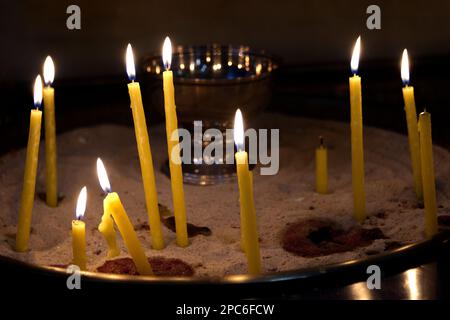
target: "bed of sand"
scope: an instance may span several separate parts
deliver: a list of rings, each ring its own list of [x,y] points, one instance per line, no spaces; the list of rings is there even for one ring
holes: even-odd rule
[[[186,248],[176,247],[174,233],[163,226],[166,248],[162,251],[151,250],[149,231],[141,227],[147,220],[139,163],[133,129],[114,125],[103,125],[78,129],[58,136],[58,157],[60,192],[65,196],[57,208],[49,208],[37,195],[34,206],[29,253],[17,253],[13,251],[26,150],[11,152],[0,157],[0,254],[36,264],[46,265],[67,264],[71,262],[71,222],[74,218],[76,199],[82,186],[86,185],[88,190],[88,204],[86,214],[88,269],[94,270],[105,262],[107,249],[105,241],[97,230],[103,210],[102,203],[104,196],[98,183],[96,171],[96,158],[101,156],[107,169],[113,190],[118,192],[130,218],[138,230],[138,235],[149,257],[158,256],[181,259],[193,267],[196,275],[205,276],[246,273],[246,260],[240,248],[238,187],[236,182],[205,187],[185,185],[185,192],[188,221],[193,224],[210,228],[213,233],[209,236],[199,235],[190,239],[190,246]],[[285,251],[281,246],[281,233],[288,225],[307,218],[330,218],[345,226],[353,226],[351,181],[350,136],[348,124],[267,114],[260,117],[258,127],[280,128],[280,172],[274,176],[261,176],[258,169],[254,175],[255,202],[259,228],[263,272],[273,272],[336,263],[384,251],[388,242],[412,243],[423,239],[424,212],[417,204],[414,192],[407,137],[402,135],[374,128],[365,128],[366,189],[368,218],[362,227],[378,227],[390,239],[378,239],[368,246],[358,248],[352,251],[311,258],[304,258]],[[150,138],[156,174],[159,202],[172,209],[169,179],[160,171],[161,165],[167,157],[164,126],[150,127]],[[438,196],[439,214],[448,214],[450,210],[450,152],[435,146],[434,153]],[[330,194],[320,195],[314,192],[314,152],[320,135],[324,136],[329,149]],[[36,193],[44,192],[44,140],[41,145]],[[128,257],[127,252],[121,239],[122,257]]]

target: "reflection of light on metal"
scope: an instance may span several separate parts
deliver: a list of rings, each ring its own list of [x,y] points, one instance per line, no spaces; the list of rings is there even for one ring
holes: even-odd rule
[[[273,63],[269,62],[267,70],[269,71],[267,72],[271,72],[272,70],[272,64]]]
[[[406,286],[408,287],[409,291],[409,299],[412,300],[418,300],[420,297],[420,288],[417,281],[418,279],[417,269],[411,269],[407,271],[406,270],[406,275],[407,281]]]
[[[243,65],[242,67],[242,64],[238,64],[238,69],[242,69]]]
[[[195,69],[195,64],[192,62],[191,62],[189,67],[190,71],[194,71]]]
[[[367,284],[366,282],[361,282],[354,284],[349,287],[351,293],[353,297],[353,299],[360,300],[371,300],[372,298],[372,294],[371,290],[368,289]]]
[[[160,74],[161,70],[160,66],[156,66],[155,70],[156,74]]]
[[[247,68],[250,64],[250,58],[247,54],[245,57],[245,65]]]
[[[230,61],[232,60],[228,61],[228,66],[232,66],[232,61]]]
[[[260,64],[258,64],[255,69],[256,75],[260,75],[262,70],[262,65]]]
[[[210,62],[211,61],[211,57],[209,56],[206,57],[206,62]]]
[[[151,67],[149,66],[146,68],[147,72],[151,72]]]
[[[180,65],[180,69],[183,70],[185,69],[185,67],[184,63],[181,63]]]

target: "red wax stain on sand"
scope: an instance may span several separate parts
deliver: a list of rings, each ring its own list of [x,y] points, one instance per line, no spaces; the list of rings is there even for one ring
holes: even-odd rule
[[[190,265],[179,259],[159,257],[152,257],[148,259],[154,273],[157,276],[194,276],[194,270]],[[106,261],[103,265],[97,268],[97,271],[103,273],[123,274],[130,275],[139,275],[139,274],[133,261],[131,258],[119,258],[121,259],[110,260]]]
[[[303,257],[315,257],[350,251],[358,247],[362,247],[370,245],[374,240],[387,238],[379,228],[364,229],[356,225],[350,229],[345,230],[332,220],[324,219],[310,219],[297,222],[285,229],[282,238],[282,246],[284,250]]]

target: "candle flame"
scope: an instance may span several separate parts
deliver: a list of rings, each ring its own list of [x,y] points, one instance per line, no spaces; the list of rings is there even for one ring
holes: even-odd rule
[[[169,37],[166,37],[164,41],[162,53],[163,61],[164,65],[166,70],[169,70],[171,66],[172,54],[172,47],[171,42]]]
[[[41,106],[43,93],[43,87],[42,80],[40,75],[38,75],[35,80],[34,89],[34,104],[36,108],[39,108]]]
[[[360,55],[361,47],[361,37],[359,36],[355,43],[352,55],[351,62],[351,69],[354,74],[356,74],[358,70],[359,64]]]
[[[107,193],[111,192],[111,188],[107,173],[104,165],[102,160],[99,158],[97,158],[97,173],[100,185],[104,192]]]
[[[404,49],[403,51],[401,63],[401,77],[404,84],[407,85],[409,84],[410,77],[409,66],[409,61],[407,49]]]
[[[85,185],[81,190],[78,197],[76,209],[76,217],[78,220],[82,219],[84,215],[86,210],[87,196],[87,189]]]
[[[242,113],[241,113],[240,109],[237,109],[235,116],[234,125],[234,139],[236,147],[238,151],[242,151],[244,147],[244,130]]]
[[[131,45],[132,44],[128,44],[126,52],[126,68],[129,80],[131,81],[135,80],[136,73],[135,68],[134,58],[133,51]]]
[[[44,81],[46,86],[50,86],[53,83],[55,75],[55,69],[53,61],[51,57],[52,56],[47,56],[44,63],[43,72]]]

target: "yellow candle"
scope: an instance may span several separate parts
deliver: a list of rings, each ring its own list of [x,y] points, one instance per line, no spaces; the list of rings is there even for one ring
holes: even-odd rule
[[[97,160],[97,169],[99,180],[103,190],[108,193],[103,202],[104,211],[110,213],[121,234],[129,253],[133,260],[140,275],[152,275],[153,272],[144,250],[140,243],[136,233],[121,202],[117,193],[111,191],[109,181],[103,163],[99,157]]]
[[[54,90],[51,85],[54,79],[55,71],[53,62],[50,56],[48,56],[45,61],[44,66],[44,81],[46,85],[43,91],[44,105],[45,135],[45,153],[46,175],[46,204],[52,207],[56,207],[58,200],[57,177],[57,163],[56,144],[55,113],[54,94]]]
[[[351,138],[352,160],[352,181],[354,204],[354,215],[358,222],[362,222],[366,219],[365,198],[365,186],[364,177],[365,179],[364,164],[363,135],[362,108],[361,83],[361,78],[356,75],[358,69],[360,50],[360,37],[358,37],[353,52],[351,63],[351,68],[354,76],[349,79],[350,93],[351,119]]]
[[[261,274],[261,267],[259,243],[256,214],[253,197],[252,174],[249,170],[248,161],[248,154],[243,150],[244,140],[243,119],[239,108],[236,113],[234,129],[235,142],[238,150],[235,155],[239,189],[240,193],[241,241],[242,246],[247,256],[248,270],[249,274]]]
[[[164,248],[164,243],[161,226],[156,185],[155,180],[152,157],[143,105],[139,83],[134,81],[135,75],[135,67],[132,49],[130,43],[127,48],[126,60],[127,72],[129,77],[132,82],[128,84],[129,96],[130,96],[132,113],[134,122],[135,133],[139,157],[140,161],[142,178],[144,187],[146,205],[147,209],[153,248],[159,250]]]
[[[435,180],[432,144],[431,121],[431,114],[425,111],[420,114],[419,119],[420,150],[423,187],[423,192],[425,212],[425,235],[430,238],[438,232],[437,216],[436,191],[435,188]]]
[[[76,212],[76,218],[78,219],[72,221],[72,238],[73,260],[73,264],[78,266],[82,270],[86,270],[86,265],[87,261],[86,254],[86,244],[85,227],[85,223],[81,220],[83,217],[86,209],[87,193],[86,187],[83,187],[80,193],[77,201]]]
[[[178,128],[174,93],[173,74],[170,68],[172,51],[170,39],[166,37],[163,48],[163,58],[166,69],[163,73],[163,83],[166,124],[166,130],[168,149],[169,164],[171,180],[171,185],[176,228],[177,244],[182,247],[186,247],[189,243],[188,239],[187,228],[186,214],[183,183],[183,177],[180,154]]]
[[[416,195],[419,201],[423,201],[423,192],[421,171],[420,148],[418,129],[416,108],[414,96],[414,88],[408,85],[410,77],[409,72],[409,63],[407,50],[404,48],[401,65],[401,76],[405,86],[402,90],[403,94],[407,124],[409,144],[411,161]]]
[[[99,224],[98,229],[102,234],[106,241],[108,246],[108,251],[107,256],[108,258],[112,258],[117,256],[120,254],[120,250],[118,247],[116,239],[116,233],[114,227],[114,222],[110,214],[106,211],[105,210],[101,219],[101,223]]]
[[[42,81],[40,75],[36,79],[34,87],[34,102],[36,109],[31,111],[30,120],[30,125],[24,173],[23,188],[20,202],[18,223],[16,237],[16,251],[23,252],[28,250],[28,244],[29,240],[32,216],[32,212],[35,195],[35,189],[39,149],[41,130],[41,126],[42,112],[38,110],[42,101]]]
[[[316,192],[322,194],[326,194],[328,191],[328,157],[327,148],[324,146],[322,137],[320,137],[320,146],[316,150]]]

